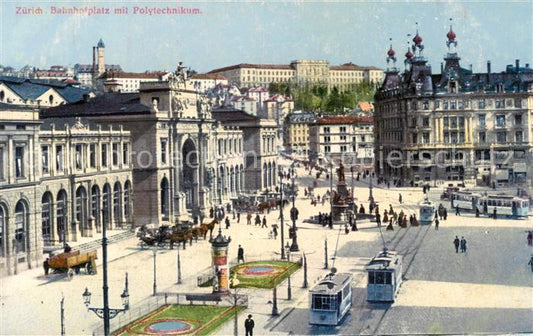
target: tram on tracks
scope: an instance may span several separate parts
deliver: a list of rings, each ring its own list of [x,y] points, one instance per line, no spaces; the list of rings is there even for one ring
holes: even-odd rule
[[[477,212],[491,217],[496,208],[497,215],[505,216],[511,218],[523,218],[529,216],[530,206],[528,199],[504,194],[496,195],[483,195],[469,191],[458,191],[453,193],[452,192],[451,203],[452,208],[456,209],[457,207],[461,210]]]
[[[452,193],[451,198],[451,207],[454,209],[459,208],[460,210],[473,211],[475,212],[477,207],[480,211],[479,206],[481,197],[481,194],[470,191],[457,191]]]
[[[402,256],[394,251],[388,251],[386,248],[380,252],[366,265],[365,269],[368,273],[367,290],[367,301],[372,302],[394,302],[400,286],[402,282]]]
[[[343,318],[350,310],[352,303],[352,289],[351,285],[353,277],[351,273],[335,273],[334,267],[331,272],[321,281],[312,288],[309,293],[310,297],[310,311],[309,324],[316,325],[338,325]]]
[[[481,198],[480,203],[481,210],[484,214],[488,215],[492,215],[496,209],[497,215],[503,215],[509,217],[515,218],[519,218],[528,217],[530,208],[529,205],[529,200],[514,196],[502,195],[489,195]]]
[[[434,204],[430,201],[427,198],[424,202],[420,204],[419,215],[419,222],[422,224],[430,224],[435,220],[436,212],[436,208]]]

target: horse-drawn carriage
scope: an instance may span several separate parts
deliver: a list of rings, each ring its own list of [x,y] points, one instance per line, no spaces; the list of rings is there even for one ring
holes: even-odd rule
[[[53,273],[67,273],[70,280],[74,274],[79,274],[80,270],[84,269],[86,273],[91,275],[96,274],[96,270],[97,270],[95,261],[97,257],[97,250],[82,253],[79,251],[66,252],[50,257],[48,261],[48,264]]]
[[[212,222],[194,226],[190,221],[180,222],[173,226],[164,225],[157,228],[150,229],[144,226],[140,228],[137,235],[140,240],[139,244],[142,247],[157,246],[162,247],[169,246],[171,250],[175,244],[183,243],[183,249],[185,249],[187,241],[191,245],[194,238],[197,242],[199,237],[207,238],[207,233],[209,230],[211,236],[215,225],[218,221],[214,220]]]

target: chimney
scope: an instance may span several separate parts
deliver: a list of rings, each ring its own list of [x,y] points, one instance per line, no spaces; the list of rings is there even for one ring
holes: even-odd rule
[[[516,69],[516,73],[519,73],[519,59],[516,59],[515,62]]]
[[[529,69],[529,63],[526,63],[525,66],[526,69]]]
[[[470,72],[473,72],[473,65],[471,64],[470,63],[469,68]]]
[[[491,61],[489,61],[491,60],[487,61],[487,74],[490,74],[491,72]]]
[[[444,65],[442,61],[440,64],[441,72],[442,75],[444,72]]]

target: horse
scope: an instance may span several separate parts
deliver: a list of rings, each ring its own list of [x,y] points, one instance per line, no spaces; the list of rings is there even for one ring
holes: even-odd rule
[[[209,231],[210,235],[210,240],[212,237],[212,233],[215,226],[218,222],[215,218],[212,222],[205,224],[207,223],[202,223],[201,225],[203,232],[203,236],[205,240],[206,238],[207,231]]]

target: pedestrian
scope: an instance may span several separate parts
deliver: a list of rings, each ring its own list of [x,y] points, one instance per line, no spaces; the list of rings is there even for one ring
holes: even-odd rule
[[[389,206],[389,214],[392,214],[394,212],[393,209],[392,205],[390,203]]]
[[[244,250],[241,245],[239,245],[238,250],[238,262],[239,264],[241,260],[244,264]]]
[[[528,246],[531,246],[532,245],[533,235],[531,231],[528,231],[527,240]]]
[[[467,243],[465,238],[463,237],[462,236],[460,243],[461,252],[464,253],[466,253],[467,247]]]
[[[253,329],[255,325],[253,318],[252,320],[252,316],[251,313],[245,321],[245,324],[246,336],[253,336]]]
[[[387,223],[389,220],[388,221],[389,216],[388,218],[388,214],[387,210],[384,211],[383,222]]]
[[[255,226],[257,226],[261,225],[261,220],[259,214],[256,214],[255,221]]]
[[[349,228],[348,224],[345,224],[345,228],[344,226],[345,230],[345,234],[348,234],[350,232],[350,228]]]
[[[266,216],[264,216],[262,221],[262,225],[261,228],[267,228],[267,223]]]
[[[444,207],[443,212],[444,220],[447,220],[447,209],[445,208]]]
[[[237,223],[240,223],[240,212],[237,212]]]
[[[403,220],[402,227],[405,228],[407,227],[407,221],[406,216],[403,216]]]
[[[402,196],[400,192],[399,197],[399,203],[402,204]]]
[[[277,240],[278,233],[277,229],[277,225],[275,224],[273,224],[272,227],[272,232],[275,240],[276,238]]]
[[[377,225],[379,227],[381,227],[381,215],[378,213],[376,213],[375,217],[376,215],[376,219]]]
[[[533,255],[532,255],[528,264],[529,265],[531,265],[531,270],[533,273]]]
[[[225,228],[228,229],[229,229],[230,225],[230,223],[229,216],[226,216],[225,223]]]
[[[70,253],[72,249],[69,245],[68,242],[66,245],[65,243],[64,252],[65,253]]]
[[[436,217],[435,222],[435,230],[438,230],[439,226],[439,219],[440,218]]]
[[[49,273],[49,258],[46,258],[46,259],[43,263],[44,273],[46,277]]]
[[[251,220],[252,216],[251,213],[248,213],[247,216],[247,225],[251,225]]]
[[[458,237],[459,236],[456,236],[453,242],[453,243],[455,247],[456,253],[460,252],[459,251],[460,241]]]
[[[234,209],[233,208],[232,215],[233,216],[232,219],[236,219],[236,214]]]
[[[456,216],[460,216],[460,212],[458,204],[457,206],[456,204],[455,211],[456,209],[455,214]]]
[[[474,216],[479,217],[480,217],[480,212],[478,208],[476,206],[476,210],[474,211],[476,211],[476,215]]]
[[[497,211],[496,207],[494,207],[493,214],[493,219],[496,220],[497,218]]]

